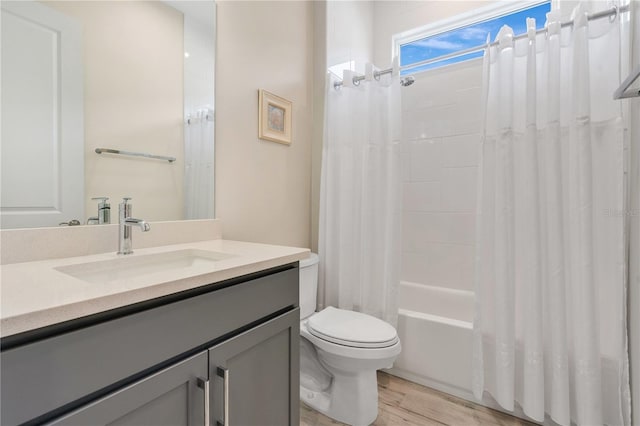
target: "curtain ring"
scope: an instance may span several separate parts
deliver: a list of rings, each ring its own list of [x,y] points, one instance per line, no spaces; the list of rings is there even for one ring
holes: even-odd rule
[[[618,4],[614,4],[612,8],[614,11],[614,13],[610,15],[609,16],[609,22],[611,23],[615,22],[618,17],[619,13],[619,9],[617,5]]]

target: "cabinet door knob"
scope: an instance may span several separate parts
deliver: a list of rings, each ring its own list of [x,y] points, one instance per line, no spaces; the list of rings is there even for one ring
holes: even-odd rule
[[[205,380],[198,377],[197,380],[197,386],[204,391],[204,426],[210,426],[210,410],[209,391],[210,387],[209,386],[209,380]]]
[[[230,426],[229,421],[229,370],[225,368],[218,367],[216,373],[218,376],[223,378],[223,420],[224,422],[223,426]],[[217,423],[220,424],[220,422]]]

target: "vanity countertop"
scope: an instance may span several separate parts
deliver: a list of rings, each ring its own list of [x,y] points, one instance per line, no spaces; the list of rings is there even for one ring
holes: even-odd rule
[[[213,240],[140,249],[125,258],[188,250],[200,250],[231,255],[212,263],[204,262],[171,269],[118,279],[105,284],[82,280],[60,271],[77,265],[123,259],[115,253],[106,253],[78,257],[9,264],[1,266],[0,296],[0,338],[67,321],[214,283],[302,260],[309,256],[308,249],[217,239]]]

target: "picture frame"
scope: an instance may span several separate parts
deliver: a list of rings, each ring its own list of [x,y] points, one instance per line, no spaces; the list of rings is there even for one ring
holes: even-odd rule
[[[292,113],[292,102],[269,92],[263,89],[259,89],[259,131],[258,137],[261,139],[288,145],[292,144],[291,143]]]

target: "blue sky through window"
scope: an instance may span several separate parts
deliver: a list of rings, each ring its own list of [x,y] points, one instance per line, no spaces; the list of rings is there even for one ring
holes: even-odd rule
[[[503,24],[511,27],[516,35],[526,32],[526,18],[535,18],[537,29],[543,28],[546,20],[546,13],[550,11],[550,1],[532,7],[470,25],[465,26],[401,45],[400,50],[400,65],[404,66],[455,52],[482,45],[486,42],[487,33],[493,42]],[[479,57],[483,56],[483,51],[479,51],[403,71],[401,74],[407,74]]]

